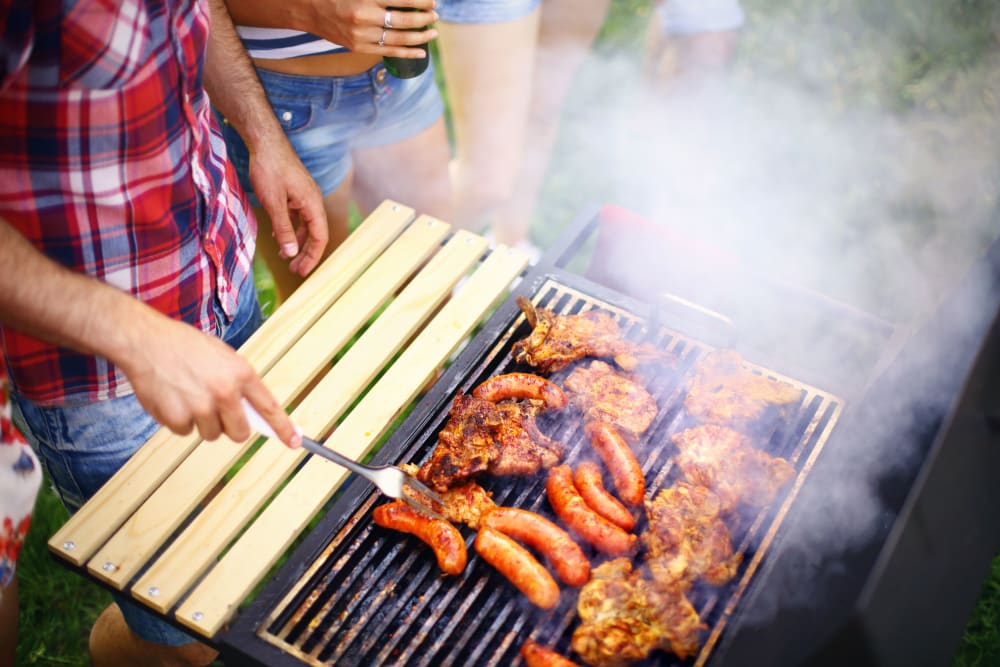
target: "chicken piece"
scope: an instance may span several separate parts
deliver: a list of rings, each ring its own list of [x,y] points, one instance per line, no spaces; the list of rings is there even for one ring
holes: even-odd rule
[[[695,654],[700,646],[700,634],[706,627],[689,601],[683,593],[658,587],[632,568],[630,558],[619,558],[607,562],[594,569],[590,580],[580,591],[577,608],[581,623],[573,633],[571,646],[592,667],[624,667],[647,658],[654,651],[660,649],[671,651],[682,659]]]
[[[564,387],[568,392],[571,403],[582,410],[587,421],[596,422],[602,421],[612,424],[621,435],[633,442],[637,441],[640,435],[647,430],[658,412],[656,401],[645,388],[626,375],[615,370],[611,365],[599,360],[594,360],[589,365],[576,367],[565,380]]]
[[[599,310],[591,310],[575,315],[558,315],[549,309],[535,306],[527,297],[519,296],[517,302],[533,330],[527,337],[514,343],[512,350],[515,358],[520,363],[526,363],[544,373],[552,373],[564,368],[574,361],[588,356],[612,358],[624,370],[634,370],[641,361],[652,360],[665,361],[675,366],[676,358],[672,353],[659,349],[649,343],[636,343],[625,339],[616,320],[610,313]]]
[[[784,459],[772,456],[755,448],[747,435],[723,426],[707,424],[691,428],[674,435],[672,439],[679,449],[676,463],[688,481],[706,487],[714,492],[720,499],[722,513],[729,513],[742,504],[757,508],[770,504],[778,492],[795,474],[794,467]]]
[[[473,529],[478,529],[482,518],[496,506],[490,493],[473,480],[457,485],[439,494],[445,502],[444,507],[435,503],[432,508],[450,522],[464,524]],[[420,468],[414,464],[402,464],[398,466],[411,475],[417,476]]]
[[[561,460],[564,449],[562,444],[545,436],[538,428],[535,419],[538,413],[545,409],[545,403],[539,400],[512,400],[495,403],[468,395],[458,395],[455,399],[446,424],[438,435],[438,442],[430,458],[418,471],[417,478],[435,490],[442,492],[463,481],[486,472],[496,475],[531,475],[557,464]]]
[[[733,350],[716,350],[706,355],[696,363],[694,373],[688,384],[688,392],[684,400],[685,410],[693,417],[703,422],[738,427],[752,425],[760,420],[770,408],[776,411],[775,416],[785,422],[790,411],[801,399],[801,391],[787,383],[776,381],[755,373],[744,365],[742,357]]]
[[[651,500],[646,501],[648,528],[640,536],[646,548],[646,557],[653,579],[663,587],[685,590],[698,578],[718,587],[733,579],[742,556],[733,552],[729,531],[721,517],[721,504],[717,496],[704,487],[678,482],[673,486],[662,490]]]

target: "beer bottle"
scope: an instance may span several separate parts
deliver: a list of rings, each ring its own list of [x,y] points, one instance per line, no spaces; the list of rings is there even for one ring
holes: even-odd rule
[[[387,71],[394,76],[401,79],[412,78],[420,75],[427,69],[430,57],[427,43],[418,46],[424,50],[424,56],[421,58],[407,58],[391,57],[387,56],[383,57],[383,62]],[[394,12],[420,11],[417,8],[409,7],[388,7],[387,10]],[[421,30],[421,28],[414,28],[413,30]]]

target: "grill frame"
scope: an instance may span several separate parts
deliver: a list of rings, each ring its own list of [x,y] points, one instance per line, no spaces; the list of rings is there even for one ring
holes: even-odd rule
[[[375,456],[372,463],[424,460],[427,438],[438,429],[455,393],[469,390],[477,381],[496,372],[494,365],[502,363],[501,352],[508,347],[521,318],[514,297],[520,294],[531,298],[556,284],[585,294],[589,299],[645,320],[655,319],[656,313],[645,304],[566,270],[565,265],[581,248],[598,217],[585,214],[562,236],[562,242],[545,257],[556,261],[544,262],[530,272],[488,321]],[[273,610],[298,589],[307,586],[311,567],[322,558],[331,541],[340,544],[342,531],[352,531],[378,497],[363,480],[352,480],[314,528],[256,598],[218,638],[225,658],[244,664],[248,661],[264,665],[305,665],[295,646],[273,644],[258,636],[262,628],[271,626],[276,620]],[[754,581],[753,577],[792,502],[839,417],[844,403],[843,399],[810,387],[816,394],[828,397],[836,412],[828,418],[818,443],[813,443],[808,461],[800,467],[793,488],[784,492],[782,502],[767,511],[770,525],[750,563],[743,567],[735,593],[729,594],[726,608],[717,614],[721,622],[713,621],[702,656],[687,663],[706,664],[740,598]],[[536,610],[516,618],[512,627],[499,629],[502,652],[493,651],[487,663],[474,653],[442,664],[507,664],[532,626],[532,621],[545,616]],[[503,614],[529,606],[508,599],[517,595],[497,573],[491,573],[475,584],[480,588],[497,583],[486,610],[465,610],[471,616],[479,617],[499,605]],[[417,558],[422,562],[418,576],[424,576],[428,567],[436,568],[428,550],[410,539],[398,536],[392,556],[401,551],[428,551]],[[704,332],[697,342],[721,344],[731,332],[720,330]],[[410,664],[405,649],[399,655],[387,655],[381,664]],[[455,595],[467,585],[448,578],[440,586]],[[561,650],[567,650],[565,635],[573,617],[565,615]],[[422,631],[408,626],[401,632],[411,635]],[[695,353],[688,350],[688,364]],[[792,381],[797,386],[806,386],[804,382]],[[477,638],[464,638],[465,645]]]

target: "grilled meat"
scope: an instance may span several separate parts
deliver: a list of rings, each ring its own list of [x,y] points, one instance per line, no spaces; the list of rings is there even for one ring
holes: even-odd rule
[[[646,548],[646,559],[654,580],[661,586],[686,590],[697,578],[713,585],[723,585],[735,576],[741,557],[733,552],[729,531],[721,517],[722,506],[717,496],[704,487],[679,482],[661,491],[651,500],[645,501],[649,528],[641,534],[641,538]]]
[[[620,367],[626,370],[634,370],[640,361],[649,360],[669,361],[672,365],[676,361],[674,355],[649,344],[641,344],[624,339],[619,326],[611,314],[598,310],[591,310],[575,315],[558,315],[549,309],[536,306],[523,295],[516,300],[533,330],[525,339],[515,342],[513,346],[514,357],[518,362],[528,364],[544,373],[555,372],[584,357],[600,357],[613,358]]]
[[[626,375],[615,370],[611,365],[599,360],[593,360],[589,365],[576,367],[565,380],[564,388],[568,391],[571,403],[583,411],[586,420],[592,422],[607,422],[616,428],[618,432],[633,442],[648,429],[658,411],[656,402],[646,389]]]
[[[747,435],[723,426],[707,424],[694,427],[673,435],[672,439],[679,449],[676,463],[689,482],[709,488],[719,497],[723,514],[743,504],[755,507],[762,507],[770,503],[778,492],[795,474],[793,466],[787,461],[779,457],[774,457],[755,448]]]
[[[776,417],[783,418],[801,399],[801,391],[787,384],[756,374],[743,364],[743,358],[733,350],[716,350],[706,355],[696,363],[695,371],[688,384],[688,392],[684,401],[685,410],[693,417],[703,422],[738,427],[755,423],[770,409],[776,410]]]
[[[577,608],[581,623],[573,633],[572,648],[586,663],[595,667],[624,667],[644,659],[657,649],[672,651],[682,659],[694,654],[700,646],[700,634],[706,627],[689,601],[682,592],[661,587],[632,568],[630,558],[616,558],[593,569],[591,579],[580,591]]]
[[[546,407],[541,400],[505,401],[495,403],[469,395],[458,395],[455,399],[447,423],[438,435],[438,443],[430,458],[417,473],[417,478],[437,491],[442,492],[463,481],[485,472],[497,475],[532,475],[559,462],[563,454],[563,445],[541,433],[535,422],[536,415]]]

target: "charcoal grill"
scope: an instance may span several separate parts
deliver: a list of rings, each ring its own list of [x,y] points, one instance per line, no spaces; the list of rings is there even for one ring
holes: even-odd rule
[[[752,371],[799,388],[802,398],[790,418],[771,420],[754,436],[761,447],[792,462],[798,474],[769,507],[741,518],[733,529],[734,547],[744,555],[737,577],[727,587],[696,587],[692,600],[708,627],[700,653],[681,663],[668,653],[658,653],[643,665],[942,664],[950,655],[999,540],[982,527],[1000,514],[1000,491],[992,490],[981,470],[994,462],[982,438],[997,440],[982,400],[997,393],[987,368],[1000,368],[996,325],[990,329],[1000,289],[986,290],[982,319],[971,340],[947,359],[946,389],[962,399],[920,423],[918,463],[882,484],[886,515],[863,546],[828,557],[829,571],[803,576],[797,548],[803,497],[814,502],[835,479],[839,463],[866,445],[865,430],[880,418],[867,397],[892,392],[932,361],[919,354],[932,332],[900,332],[879,319],[798,288],[753,282],[796,313],[786,324],[787,340],[760,341],[751,322],[735,322],[682,298],[636,298],[587,277],[579,261],[601,229],[634,219],[622,211],[606,208],[583,213],[450,362],[446,370],[371,458],[373,463],[422,462],[429,456],[453,398],[493,374],[522,369],[511,357],[511,345],[530,330],[513,299],[520,294],[564,314],[599,307],[615,315],[629,339],[653,342],[678,354],[678,367],[658,374],[650,387],[661,410],[638,448],[650,493],[676,480],[670,436],[692,424],[682,408],[683,382],[697,359],[718,346],[742,351]],[[262,584],[253,596],[239,595],[216,605],[214,626],[192,618],[199,576],[189,577],[193,591],[158,606],[147,582],[157,554],[123,576],[99,575],[109,531],[88,540],[97,545],[69,564],[118,590],[126,590],[171,621],[198,631],[221,651],[225,664],[289,665],[518,665],[520,646],[529,636],[570,656],[569,641],[575,623],[575,589],[564,589],[558,608],[545,612],[532,607],[508,582],[474,554],[471,531],[465,529],[471,562],[459,577],[442,577],[431,551],[415,539],[374,526],[370,511],[385,500],[362,480],[347,478],[279,566],[266,560],[269,571],[251,577]],[[882,591],[894,577],[910,583],[950,561],[934,549],[905,547],[920,520],[921,503],[941,501],[940,490],[929,496],[920,491],[942,483],[940,471],[980,471],[965,478],[968,493],[947,507],[965,513],[964,520],[934,521],[944,543],[972,524],[980,529],[963,543],[962,562],[971,576],[933,606],[921,598],[920,589]],[[834,328],[870,342],[871,352],[804,356],[795,324],[802,310],[814,310]],[[541,479],[490,479],[484,482],[498,504],[528,508],[551,518]],[[541,429],[566,444],[568,461],[579,461],[586,449],[579,418],[569,413],[541,416]],[[792,585],[815,586],[815,604],[774,609],[769,591]],[[994,244],[969,283],[1000,282],[1000,245]],[[69,538],[90,532],[70,523],[49,544],[66,562]],[[924,635],[907,637],[904,648],[892,639],[920,613]],[[959,414],[975,422],[974,437],[958,437],[951,425]],[[118,532],[142,532],[134,520]],[[936,322],[953,315],[945,303]],[[954,301],[974,287],[961,286]],[[936,582],[928,588],[939,594],[944,587]],[[175,521],[168,532],[185,530]],[[118,511],[128,518],[135,507]],[[954,467],[955,452],[964,465]]]

